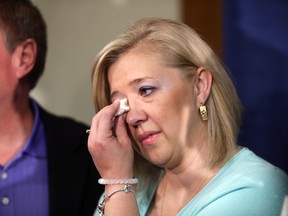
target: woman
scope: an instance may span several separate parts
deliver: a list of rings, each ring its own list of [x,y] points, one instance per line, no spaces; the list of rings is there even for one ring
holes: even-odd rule
[[[233,84],[223,66],[211,48],[190,28],[183,24],[168,19],[147,18],[138,21],[116,39],[108,44],[97,56],[92,75],[95,108],[97,113],[92,121],[88,145],[95,164],[102,177],[100,183],[105,185],[105,195],[100,202],[100,209],[108,215],[279,215],[284,197],[288,192],[288,178],[284,172],[258,157],[249,150],[237,145],[237,139],[241,118],[240,102]],[[130,109],[118,117],[114,116],[119,106],[120,98],[127,98]],[[136,180],[132,177],[137,177],[139,181],[136,187]]]

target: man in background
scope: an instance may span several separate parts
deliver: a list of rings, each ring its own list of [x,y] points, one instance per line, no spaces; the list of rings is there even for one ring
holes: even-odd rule
[[[60,215],[79,216],[92,215],[96,207],[98,199],[103,190],[97,183],[99,175],[95,169],[87,148],[87,136],[85,132],[87,126],[69,118],[56,116],[44,110],[36,101],[29,97],[30,91],[34,88],[44,69],[47,47],[46,25],[40,12],[29,0],[0,0],[0,215],[10,216],[44,216],[48,215],[55,216]]]

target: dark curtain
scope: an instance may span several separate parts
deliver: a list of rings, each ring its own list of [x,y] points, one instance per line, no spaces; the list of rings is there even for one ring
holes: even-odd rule
[[[260,156],[287,172],[288,172],[288,0],[224,0],[224,60],[229,69],[243,104],[243,121],[239,144],[248,147]]]

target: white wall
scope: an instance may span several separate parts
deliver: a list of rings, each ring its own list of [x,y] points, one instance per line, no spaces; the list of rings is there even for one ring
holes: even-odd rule
[[[47,23],[48,29],[48,50],[47,61],[45,71],[36,88],[33,90],[31,95],[42,105],[54,113],[69,116],[85,122],[89,124],[94,113],[92,98],[90,76],[91,69],[94,57],[100,50],[105,45],[124,29],[128,24],[142,17],[153,16],[175,19],[180,21],[180,5],[178,0],[34,0],[33,2],[39,7]]]

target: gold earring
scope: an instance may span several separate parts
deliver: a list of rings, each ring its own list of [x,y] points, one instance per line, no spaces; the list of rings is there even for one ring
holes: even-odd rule
[[[207,111],[206,106],[201,103],[200,102],[200,107],[199,108],[201,117],[203,121],[207,121],[208,119],[208,115]]]

